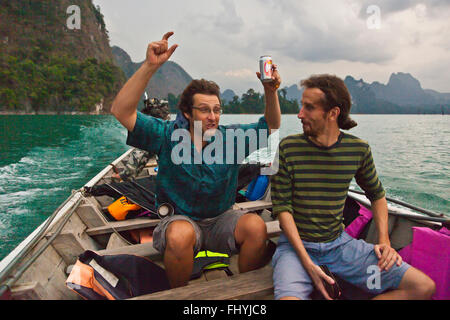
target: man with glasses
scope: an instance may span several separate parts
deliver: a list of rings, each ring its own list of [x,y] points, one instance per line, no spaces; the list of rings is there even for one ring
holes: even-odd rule
[[[219,124],[221,112],[220,89],[216,83],[202,79],[192,81],[182,93],[178,106],[180,110],[175,121],[165,121],[144,115],[136,110],[139,99],[142,95],[147,84],[162,64],[168,60],[176,49],[178,45],[168,46],[168,39],[174,32],[168,32],[163,36],[162,40],[150,43],[147,49],[146,60],[139,69],[126,83],[113,102],[111,113],[129,130],[127,144],[151,152],[157,153],[159,158],[159,167],[156,183],[157,203],[170,203],[175,208],[175,215],[164,218],[155,229],[153,235],[154,247],[164,255],[164,263],[171,287],[185,286],[188,282],[192,273],[194,256],[200,250],[208,250],[231,254],[239,253],[239,271],[246,272],[259,268],[269,262],[274,251],[274,244],[267,240],[267,231],[264,221],[258,215],[232,209],[235,199],[240,161],[237,156],[240,141],[235,136],[229,139],[228,132],[240,131],[245,134],[244,144],[245,156],[249,154],[249,145],[260,140],[261,136],[260,132],[264,132],[266,139],[271,130],[277,130],[280,125],[280,109],[277,92],[281,79],[275,67],[273,73],[272,82],[263,82],[266,104],[264,116],[256,123],[225,126]],[[230,152],[234,152],[232,157],[228,157]],[[255,131],[256,135],[247,134]]]

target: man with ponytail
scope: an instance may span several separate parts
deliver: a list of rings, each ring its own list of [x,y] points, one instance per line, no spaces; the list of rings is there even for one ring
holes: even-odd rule
[[[325,289],[336,284],[326,269],[319,266],[324,265],[334,274],[380,299],[428,299],[434,294],[435,284],[428,276],[404,262],[399,254],[391,247],[388,231],[388,212],[384,189],[377,175],[370,147],[368,143],[354,136],[340,131],[350,129],[358,125],[350,118],[351,98],[343,80],[333,75],[314,75],[300,83],[305,89],[302,96],[301,109],[298,115],[303,127],[303,133],[288,136],[279,143],[279,169],[277,175],[273,176],[271,193],[274,215],[278,217],[282,231],[272,262],[274,270],[273,274],[275,299],[309,299],[314,287],[327,299],[331,299],[329,292],[338,292]],[[370,201],[374,220],[378,233],[378,243],[374,245],[352,238],[344,231],[343,214],[345,202],[350,184],[353,178],[364,191]]]

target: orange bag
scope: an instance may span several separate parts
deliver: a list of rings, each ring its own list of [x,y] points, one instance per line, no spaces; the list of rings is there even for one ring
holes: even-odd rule
[[[107,209],[108,211],[111,215],[113,217],[117,220],[125,220],[129,212],[141,209],[141,207],[140,206],[130,202],[128,200],[126,197],[122,196],[110,205],[109,205]]]

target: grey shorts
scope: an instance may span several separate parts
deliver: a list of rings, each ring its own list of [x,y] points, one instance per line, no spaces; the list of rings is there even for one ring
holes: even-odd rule
[[[201,250],[208,250],[216,252],[225,253],[230,255],[238,253],[238,249],[235,242],[234,232],[238,219],[248,211],[242,210],[238,210],[230,209],[216,217],[195,221],[187,216],[179,215],[175,215],[164,218],[155,228],[153,234],[153,247],[161,253],[165,253],[166,241],[165,233],[168,227],[171,222],[179,220],[187,221],[191,223],[194,229],[196,236],[196,241],[194,249],[194,256]]]
[[[374,251],[374,245],[361,240],[357,240],[349,236],[345,231],[335,240],[328,243],[316,243],[303,241],[304,246],[313,262],[317,265],[326,264],[330,271],[339,277],[369,293],[376,295],[390,289],[398,288],[404,274],[410,265],[404,262],[399,267],[395,264],[387,271],[379,272],[377,265],[378,259]],[[279,299],[286,296],[293,296],[303,300],[310,299],[310,295],[314,289],[312,281],[303,266],[292,246],[283,233],[279,239],[276,251],[272,260],[273,270],[274,291],[275,299]]]

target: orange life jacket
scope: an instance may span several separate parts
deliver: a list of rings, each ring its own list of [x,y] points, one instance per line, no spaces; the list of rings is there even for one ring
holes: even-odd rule
[[[123,254],[101,256],[92,251],[88,250],[80,255],[69,276],[66,281],[66,286],[74,291],[86,300],[111,300],[126,299],[137,296],[170,289],[170,286],[166,275],[165,270],[145,257]]]
[[[124,196],[122,196],[110,205],[109,205],[107,209],[108,211],[111,215],[113,217],[118,221],[123,220],[125,220],[128,214],[132,211],[138,210],[142,208],[138,205],[131,202]]]

